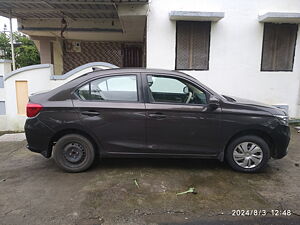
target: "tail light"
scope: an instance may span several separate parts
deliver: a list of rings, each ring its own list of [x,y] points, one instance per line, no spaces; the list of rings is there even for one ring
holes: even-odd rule
[[[29,103],[28,102],[26,109],[27,113],[27,117],[33,117],[35,116],[42,110],[43,106],[39,104]]]

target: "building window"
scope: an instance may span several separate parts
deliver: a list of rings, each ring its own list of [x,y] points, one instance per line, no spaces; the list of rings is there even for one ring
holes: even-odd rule
[[[142,66],[143,53],[142,46],[123,46],[122,50],[123,60],[123,67],[142,67],[143,65]]]
[[[210,38],[211,22],[206,22],[184,21],[177,21],[176,28],[176,70],[209,70],[209,60]]]
[[[262,58],[261,71],[292,71],[293,69],[294,58],[296,41],[297,37],[298,25],[296,24],[282,24],[264,23],[264,36],[263,43]]]
[[[5,115],[6,113],[5,105],[5,101],[0,101],[0,115]]]
[[[0,76],[0,88],[4,88],[4,80],[3,76]]]

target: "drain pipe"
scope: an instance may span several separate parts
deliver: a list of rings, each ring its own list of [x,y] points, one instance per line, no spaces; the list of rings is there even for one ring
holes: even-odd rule
[[[15,59],[14,48],[13,39],[12,24],[12,12],[11,9],[9,13],[10,29],[10,36],[11,48],[12,60],[13,66],[13,70],[17,69],[16,68]]]

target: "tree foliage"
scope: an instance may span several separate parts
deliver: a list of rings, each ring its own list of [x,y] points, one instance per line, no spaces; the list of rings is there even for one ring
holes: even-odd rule
[[[10,59],[11,57],[11,52],[10,41],[9,37],[5,32],[1,32],[0,35],[0,58],[3,59]]]
[[[15,53],[16,67],[19,68],[40,63],[40,58],[38,50],[35,45],[33,41],[28,38],[29,37],[18,32],[14,32],[13,36],[15,49]],[[3,59],[11,59],[11,52],[10,39],[9,35],[3,32],[1,33],[0,34],[0,58]]]

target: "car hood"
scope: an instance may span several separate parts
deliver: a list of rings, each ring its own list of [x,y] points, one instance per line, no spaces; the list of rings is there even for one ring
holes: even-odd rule
[[[223,95],[224,97],[232,103],[242,105],[253,107],[260,109],[264,111],[266,111],[272,114],[273,115],[287,115],[285,111],[274,106],[259,102],[247,99],[237,97],[233,96],[227,96]]]

